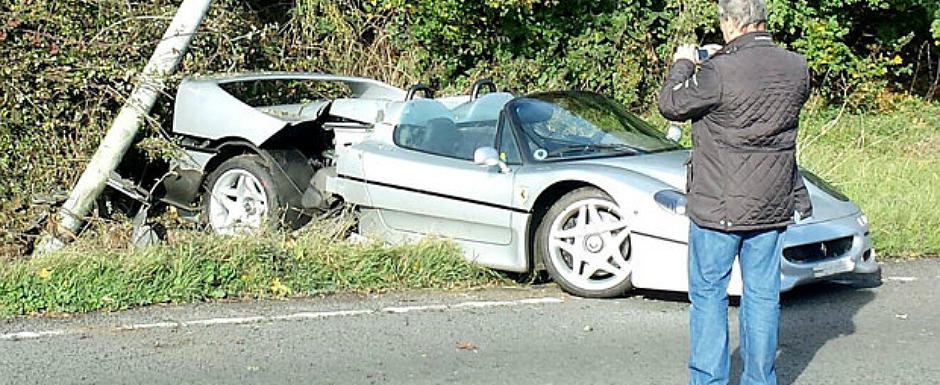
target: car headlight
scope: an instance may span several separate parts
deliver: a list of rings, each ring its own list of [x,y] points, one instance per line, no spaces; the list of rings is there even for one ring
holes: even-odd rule
[[[686,195],[674,190],[661,190],[654,194],[654,200],[664,209],[680,215],[685,215],[686,211]]]

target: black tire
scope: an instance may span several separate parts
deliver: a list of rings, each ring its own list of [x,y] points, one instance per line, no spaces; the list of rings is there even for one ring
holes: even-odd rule
[[[257,179],[262,187],[267,198],[266,205],[267,209],[263,225],[275,227],[286,227],[293,228],[297,227],[300,220],[296,215],[291,215],[285,200],[283,189],[277,183],[273,173],[261,156],[253,154],[246,154],[233,157],[225,161],[209,174],[205,181],[202,201],[203,205],[204,221],[214,232],[220,232],[212,225],[210,217],[212,214],[210,204],[212,191],[221,176],[232,170],[240,170],[248,173]]]
[[[609,288],[598,290],[582,287],[568,280],[559,272],[559,268],[550,256],[549,245],[549,238],[552,224],[558,216],[563,214],[564,210],[576,202],[592,199],[597,199],[606,201],[616,205],[613,199],[602,190],[592,187],[583,187],[572,191],[563,196],[552,205],[541,219],[535,234],[534,251],[536,260],[541,261],[551,277],[562,289],[571,294],[582,297],[601,298],[608,298],[621,296],[632,288],[631,276],[632,272],[622,281]],[[629,237],[625,242],[629,243]]]

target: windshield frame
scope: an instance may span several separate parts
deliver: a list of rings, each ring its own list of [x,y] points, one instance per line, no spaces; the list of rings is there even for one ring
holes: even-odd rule
[[[549,102],[544,97],[558,95],[576,95],[580,94],[607,99],[611,103],[619,103],[602,94],[590,91],[574,90],[567,91],[542,91],[519,96],[507,102],[503,109],[503,115],[516,136],[516,143],[524,163],[548,163],[574,161],[593,159],[630,156],[641,156],[649,154],[682,150],[686,148],[678,143],[664,139],[664,135],[640,117],[622,108],[621,111],[613,111],[614,114],[626,116],[618,116],[618,118],[636,121],[644,125],[640,130],[644,131],[648,128],[652,132],[644,132],[652,137],[659,138],[674,145],[655,150],[646,151],[637,149],[622,151],[596,152],[575,156],[569,156],[541,159],[536,159],[533,155],[534,149],[530,148],[528,138],[530,134],[526,132],[517,115],[510,110],[521,99],[534,99]]]

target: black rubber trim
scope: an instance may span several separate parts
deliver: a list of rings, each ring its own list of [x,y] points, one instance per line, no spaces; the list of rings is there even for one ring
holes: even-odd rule
[[[472,87],[470,101],[474,101],[478,99],[480,89],[484,86],[487,86],[490,90],[490,92],[497,92],[497,88],[495,84],[491,78],[483,78],[475,81]]]
[[[390,188],[427,195],[469,203],[501,209],[526,214],[531,214],[530,210],[522,209],[485,202],[461,197],[454,196],[418,189],[381,182],[340,174],[337,177],[357,182]]]
[[[414,95],[417,91],[421,91],[425,94],[425,98],[434,99],[434,91],[428,86],[424,84],[419,83],[410,87],[407,91],[405,101],[413,100]]]
[[[688,245],[688,243],[686,242],[680,241],[673,239],[663,237],[646,233],[634,231],[631,231],[631,234],[635,234],[638,235],[652,238],[664,241],[680,244],[684,245]]]

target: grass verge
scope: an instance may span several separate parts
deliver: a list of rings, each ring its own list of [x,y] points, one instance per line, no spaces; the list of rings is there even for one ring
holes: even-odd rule
[[[808,105],[801,115],[798,148],[799,163],[837,187],[855,202],[869,218],[875,248],[880,255],[911,257],[940,255],[940,150],[940,104],[924,102],[920,99],[898,95],[889,104],[885,110],[860,114],[818,105]],[[645,115],[655,126],[665,129],[668,123],[654,110]],[[688,124],[685,124],[682,145],[691,146]]]
[[[880,254],[911,257],[940,254],[940,144],[940,105],[925,103],[915,98],[898,101],[891,112],[860,114],[845,114],[836,109],[810,110],[803,114],[799,146],[799,160],[801,164],[831,182],[857,203],[870,220],[874,244]]]
[[[79,244],[59,253],[0,264],[0,315],[7,316],[24,314],[113,310],[156,303],[184,303],[226,298],[252,298],[275,297],[355,290],[425,288],[455,288],[491,284],[503,280],[498,274],[460,258],[458,246],[452,242],[430,239],[404,245],[390,246],[375,242],[356,244],[342,239],[338,231],[314,225],[291,234],[272,232],[250,237],[232,237],[210,236],[199,233],[184,233],[174,242],[140,249],[106,248],[92,241]]]

